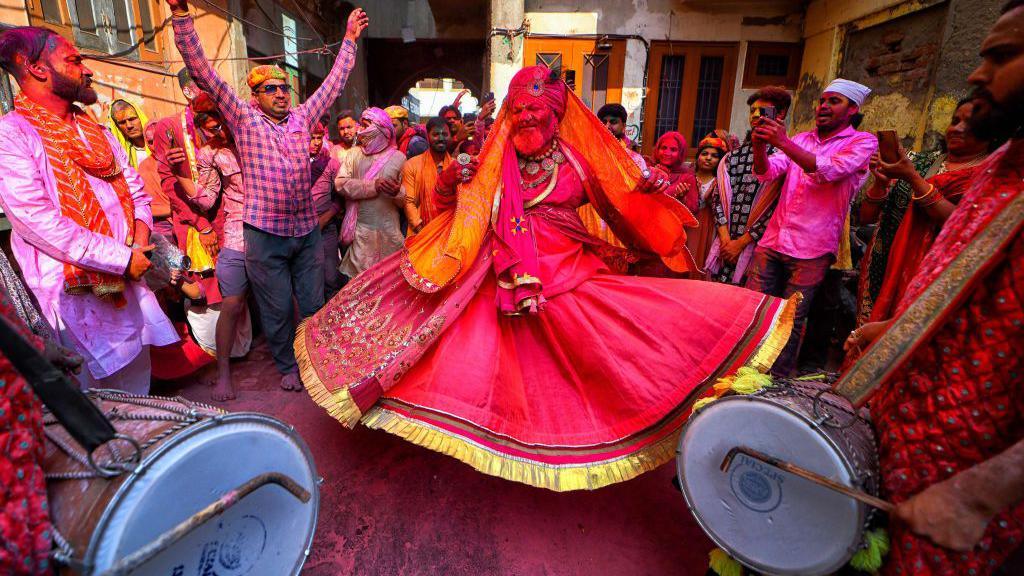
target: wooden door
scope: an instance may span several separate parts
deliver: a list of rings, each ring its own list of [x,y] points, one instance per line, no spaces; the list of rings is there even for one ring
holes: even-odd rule
[[[703,43],[658,41],[652,43],[649,54],[648,93],[646,99],[642,141],[644,154],[651,154],[658,138],[665,132],[673,130],[681,132],[688,142],[688,157],[694,157],[699,140],[715,129],[729,127],[737,64],[738,43]]]
[[[524,66],[543,65],[558,70],[580,98],[595,111],[606,103],[614,103],[621,102],[624,70],[626,41],[622,40],[607,40],[564,38],[531,38],[527,37],[524,47]]]

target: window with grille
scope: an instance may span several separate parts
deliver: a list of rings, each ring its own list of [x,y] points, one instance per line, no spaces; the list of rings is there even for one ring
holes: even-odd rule
[[[798,81],[802,49],[802,44],[795,43],[750,42],[747,48],[746,60],[743,77],[743,87],[747,89],[755,89],[767,85],[777,85],[794,90]]]
[[[296,21],[287,14],[282,14],[282,28],[284,36],[283,41],[283,46],[285,55],[284,60],[286,65],[298,68],[299,64],[298,56],[297,29]]]
[[[561,53],[537,53],[535,65],[543,65],[556,72],[561,73],[562,65],[562,57]]]
[[[154,52],[157,52],[153,19],[152,15],[153,11],[149,0],[138,0],[139,2],[141,29],[143,33],[143,41],[147,49]]]
[[[715,129],[718,115],[718,105],[721,93],[724,64],[724,58],[720,56],[703,56],[701,61],[697,92],[693,127],[690,142],[698,142],[707,134]]]
[[[78,46],[119,56],[136,57],[145,60],[158,60],[162,58],[156,37],[154,0],[40,0],[27,3],[31,24],[54,30]]]
[[[609,54],[603,53],[595,53],[584,55],[585,65],[583,92],[583,100],[592,110],[596,110],[607,103],[607,96],[609,72]]]
[[[648,93],[644,107],[644,120],[641,128],[644,153],[651,154],[658,139],[669,131],[677,131],[694,143],[713,129],[729,127],[739,44],[718,42],[687,42],[653,41],[651,45]],[[687,152],[687,157],[692,158],[696,146],[691,146]]]
[[[661,74],[659,81],[659,96],[655,121],[654,142],[666,132],[678,129],[683,80],[685,65],[685,56],[679,55],[667,55],[662,58]]]
[[[62,24],[62,17],[58,0],[41,0],[40,4],[41,4],[42,15],[44,20],[49,23],[58,24]]]
[[[113,37],[118,51],[130,48],[134,40],[135,24],[135,20],[132,14],[131,0],[111,0],[111,6],[113,14],[113,26],[114,24]]]

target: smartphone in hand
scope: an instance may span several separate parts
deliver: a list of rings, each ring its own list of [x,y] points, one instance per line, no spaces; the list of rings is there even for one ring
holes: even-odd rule
[[[759,108],[758,106],[759,118],[769,118],[774,121],[777,120],[777,114],[775,106],[764,106]]]
[[[900,161],[899,145],[899,139],[895,130],[878,130],[877,134],[879,154],[882,161],[889,164],[895,163]]]

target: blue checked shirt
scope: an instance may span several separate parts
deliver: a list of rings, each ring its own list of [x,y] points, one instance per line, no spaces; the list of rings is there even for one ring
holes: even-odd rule
[[[279,124],[273,121],[247,99],[240,97],[214,70],[205,56],[191,16],[173,17],[175,42],[188,70],[198,87],[211,95],[235,139],[245,186],[243,222],[265,232],[280,236],[293,237],[303,236],[311,232],[318,222],[311,191],[309,156],[310,129],[342,91],[355,62],[356,44],[346,39],[332,69],[319,89],[302,104],[292,109],[284,122]]]

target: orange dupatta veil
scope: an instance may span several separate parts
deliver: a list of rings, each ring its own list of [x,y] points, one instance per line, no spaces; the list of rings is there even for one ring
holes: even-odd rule
[[[625,150],[578,97],[569,89],[565,114],[559,126],[559,137],[571,147],[585,164],[590,176],[586,191],[591,202],[619,239],[629,247],[657,254],[673,270],[680,272],[698,269],[686,247],[685,226],[694,227],[698,222],[680,202],[664,194],[647,194],[635,192],[644,176]],[[493,204],[502,198],[498,192],[502,178],[502,155],[511,132],[508,108],[510,102],[506,98],[481,152],[479,169],[473,180],[459,187],[456,208],[438,215],[419,233],[407,240],[401,269],[411,285],[425,292],[436,292],[453,282],[477,257],[489,228]]]

